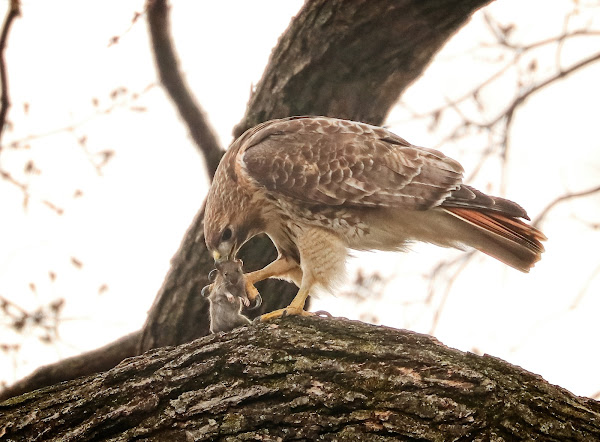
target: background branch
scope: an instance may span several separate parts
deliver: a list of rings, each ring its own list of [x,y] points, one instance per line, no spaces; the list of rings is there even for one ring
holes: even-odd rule
[[[532,222],[533,225],[539,227],[544,220],[548,214],[552,209],[559,204],[573,199],[588,196],[600,192],[600,186],[596,186],[589,189],[577,192],[570,192],[560,196],[555,199],[548,204]]]
[[[184,121],[195,143],[205,160],[208,175],[212,179],[223,152],[218,142],[217,137],[204,112],[194,98],[181,72],[172,40],[169,21],[169,6],[166,0],[148,0],[147,10],[149,29],[154,57],[161,82],[176,106],[180,116]]]
[[[14,19],[20,16],[20,0],[10,0],[9,7],[0,35],[0,71],[1,95],[2,93],[0,104],[0,147],[1,145],[2,136],[6,121],[6,117],[10,104],[7,71],[6,72],[5,50],[11,25],[13,24]]]

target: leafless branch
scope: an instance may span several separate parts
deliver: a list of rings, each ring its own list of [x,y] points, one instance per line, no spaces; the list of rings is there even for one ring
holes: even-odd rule
[[[7,113],[10,106],[9,92],[8,85],[8,80],[4,55],[5,50],[11,25],[16,17],[20,16],[20,0],[10,0],[9,9],[2,28],[0,36],[0,78],[1,88],[0,117],[0,141],[1,141]]]
[[[145,15],[147,11],[145,9],[141,12],[139,12],[135,11],[130,24],[128,28],[123,32],[119,35],[116,35],[110,38],[108,45],[109,47],[114,45],[120,42],[124,35],[125,35],[130,32],[133,27],[139,20],[139,19]]]
[[[177,108],[181,117],[186,123],[191,135],[204,157],[209,177],[212,178],[223,153],[216,136],[204,112],[195,100],[181,73],[171,37],[169,18],[169,6],[166,0],[148,0],[147,6],[149,29],[153,47],[153,52],[162,85],[164,86]]]
[[[588,278],[585,283],[582,287],[577,296],[573,301],[569,308],[571,311],[578,307],[587,292],[589,287],[592,282],[600,273],[600,266],[598,266],[591,274]]]
[[[29,311],[23,308],[14,302],[0,295],[0,312],[6,322],[3,326],[7,327],[19,333],[30,333],[35,334],[43,343],[49,343],[55,340],[58,336],[58,325],[60,321],[60,317],[64,304],[64,298],[59,298],[54,300],[45,305],[38,306],[34,311]],[[30,285],[33,291],[36,286]]]
[[[139,111],[143,107],[134,103],[158,84],[153,82],[144,87],[141,91],[128,91],[124,88],[120,87],[110,91],[109,96],[111,101],[110,104],[101,107],[97,98],[93,98],[95,110],[89,115],[69,124],[55,128],[45,132],[37,133],[33,133],[18,139],[11,140],[7,145],[3,146],[0,145],[0,149],[7,147],[17,149],[23,146],[28,147],[29,142],[66,132],[73,132],[78,128],[101,116],[105,116],[110,114],[117,109],[126,108]]]
[[[532,224],[537,227],[542,223],[549,212],[557,205],[563,202],[573,199],[581,197],[588,196],[600,192],[600,186],[595,186],[595,187],[585,190],[577,192],[570,192],[560,196],[555,199],[546,206],[534,220]]]
[[[577,63],[566,69],[562,69],[556,74],[535,85],[520,95],[501,113],[494,120],[484,125],[493,125],[495,124],[508,115],[513,113],[517,108],[531,96],[542,89],[557,81],[565,78],[571,74],[585,67],[590,64],[600,61],[600,53],[597,53]]]
[[[0,177],[9,183],[20,189],[23,194],[23,207],[26,208],[28,207],[31,197],[29,190],[28,185],[14,178],[12,174],[5,170],[0,168]],[[42,204],[53,210],[56,214],[61,215],[64,213],[63,209],[50,201],[45,199],[41,199],[43,200],[39,200]]]
[[[435,310],[430,329],[429,334],[434,335],[442,313],[444,309],[452,287],[462,272],[468,265],[475,255],[474,251],[471,251],[451,260],[442,262],[434,268],[430,275],[430,287],[427,302],[429,302],[433,299],[434,289],[437,285],[433,281],[439,276],[445,276],[445,289],[442,297]],[[451,268],[455,268],[452,274],[448,274]]]
[[[477,98],[483,89],[489,86],[495,81],[502,77],[507,71],[515,66],[523,57],[528,52],[539,47],[552,44],[560,44],[573,37],[588,36],[600,36],[600,31],[584,30],[576,30],[556,36],[527,44],[521,45],[508,43],[506,40],[500,40],[492,45],[496,47],[498,44],[514,51],[514,56],[491,75],[477,84],[477,86],[455,99],[447,99],[445,104],[424,113],[411,112],[410,120],[420,119],[439,118],[440,114],[450,109],[457,110],[459,105],[470,99],[474,99],[478,102]],[[480,47],[489,47],[491,45],[483,43]],[[474,123],[481,126],[487,125],[484,123]]]

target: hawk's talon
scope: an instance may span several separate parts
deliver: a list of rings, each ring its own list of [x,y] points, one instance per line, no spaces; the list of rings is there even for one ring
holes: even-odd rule
[[[260,297],[259,291],[256,288],[253,283],[248,280],[245,275],[245,288],[247,296],[249,300],[253,301],[258,297]],[[262,299],[261,302],[262,304]]]
[[[254,310],[259,308],[262,304],[262,298],[260,294],[260,293],[257,292],[257,294],[255,298],[254,299],[255,305],[247,307],[246,310]]]
[[[334,316],[330,313],[324,310],[320,310],[315,312],[314,311],[314,315],[320,317],[325,317],[330,319]]]

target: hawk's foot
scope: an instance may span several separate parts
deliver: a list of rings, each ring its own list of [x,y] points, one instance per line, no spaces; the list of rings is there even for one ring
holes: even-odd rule
[[[285,307],[287,308],[280,309],[264,314],[259,317],[260,322],[264,322],[288,316],[314,316],[315,314],[311,312],[308,312],[301,308],[292,307],[292,306]]]
[[[245,278],[245,288],[247,296],[250,301],[254,301],[257,297],[260,299],[260,295],[258,291],[252,282]],[[262,303],[262,298],[261,301]]]

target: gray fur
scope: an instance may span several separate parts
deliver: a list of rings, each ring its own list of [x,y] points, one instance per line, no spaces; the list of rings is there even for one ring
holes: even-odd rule
[[[223,331],[226,332],[243,325],[252,323],[247,317],[241,314],[242,307],[250,304],[246,293],[241,261],[238,260],[234,261],[226,261],[216,264],[217,269],[210,273],[215,276],[212,286],[208,286],[202,291],[202,295],[208,299],[210,303],[210,332],[215,333]]]

